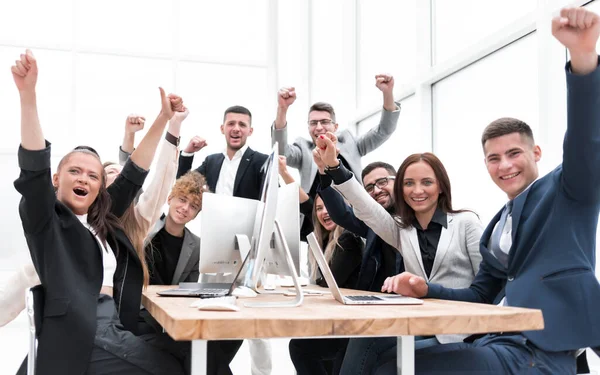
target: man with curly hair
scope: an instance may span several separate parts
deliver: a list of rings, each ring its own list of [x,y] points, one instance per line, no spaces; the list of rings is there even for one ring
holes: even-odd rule
[[[197,282],[199,278],[199,264],[200,238],[187,229],[185,225],[195,218],[202,209],[202,194],[209,191],[205,178],[196,171],[191,171],[177,179],[168,197],[168,212],[162,216],[145,240],[147,258],[151,285],[177,285],[181,282]],[[178,358],[184,366],[186,373],[190,373],[190,342],[173,341],[164,331],[160,325],[146,310],[142,310],[139,328],[146,340],[170,352]],[[230,374],[229,364],[242,344],[241,340],[210,341],[208,345],[208,374]]]

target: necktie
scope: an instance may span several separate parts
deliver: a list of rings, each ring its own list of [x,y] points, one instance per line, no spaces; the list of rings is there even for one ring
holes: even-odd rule
[[[492,235],[491,244],[491,251],[504,267],[508,267],[508,253],[503,251],[500,246],[500,241],[502,236],[503,230],[505,226],[508,215],[510,215],[512,211],[512,201],[509,201],[506,206],[502,213],[498,223]]]

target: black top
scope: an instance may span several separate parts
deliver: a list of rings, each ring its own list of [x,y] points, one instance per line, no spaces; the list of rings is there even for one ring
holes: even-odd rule
[[[13,185],[22,196],[19,209],[24,232],[33,263],[40,278],[44,293],[43,306],[35,305],[35,314],[43,317],[38,342],[36,374],[82,374],[86,372],[91,354],[97,325],[96,318],[96,307],[103,276],[103,264],[98,242],[88,229],[82,224],[72,211],[57,199],[52,183],[50,164],[50,144],[46,143],[46,149],[32,151],[19,148],[18,155],[21,174]],[[122,230],[117,230],[106,239],[116,256],[117,264],[113,280],[113,295],[120,321],[125,329],[136,333],[142,292],[143,276],[141,263],[133,246]],[[143,184],[147,173],[129,160],[108,190],[112,200],[111,212],[118,217],[122,216]]]
[[[379,292],[383,284],[383,283],[387,277],[395,276],[399,273],[396,264],[396,260],[399,253],[394,247],[388,244],[384,241],[380,241],[381,257],[381,266],[377,271],[375,278],[374,286]]]
[[[432,269],[437,250],[437,248],[441,234],[442,227],[447,228],[447,214],[442,211],[441,209],[437,208],[427,228],[428,229],[423,229],[416,219],[413,224],[417,232],[417,235],[424,268],[427,276],[429,277]]]
[[[178,263],[183,243],[184,237],[173,236],[163,227],[153,238],[151,242],[152,246],[150,260],[148,264],[151,285],[171,285],[174,273]]]
[[[338,245],[335,249],[329,264],[332,273],[339,287],[352,289],[356,288],[362,259],[362,251],[364,244],[361,238],[351,232],[344,230],[338,239]],[[319,277],[316,281],[319,286],[327,287],[327,284],[323,277]],[[328,243],[323,244],[323,250],[324,252]]]

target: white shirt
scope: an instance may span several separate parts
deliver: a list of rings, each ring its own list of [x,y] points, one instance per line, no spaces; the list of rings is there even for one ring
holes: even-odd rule
[[[224,157],[223,164],[222,164],[216,186],[215,191],[216,194],[221,194],[226,195],[233,196],[233,192],[234,188],[235,180],[240,163],[241,163],[242,157],[248,148],[248,145],[245,145],[235,153],[232,159],[230,160],[225,149],[224,153],[223,151]]]
[[[88,222],[87,219],[87,214],[83,215],[76,215],[82,224],[93,234],[97,241],[99,245],[101,252],[103,263],[103,277],[102,286],[106,286],[113,287],[113,282],[114,274],[116,270],[117,261],[113,251],[107,242],[105,247],[102,242],[96,234],[94,230]]]

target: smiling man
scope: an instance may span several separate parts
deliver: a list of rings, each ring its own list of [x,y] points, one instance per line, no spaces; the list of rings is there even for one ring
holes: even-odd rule
[[[253,150],[246,145],[247,139],[253,132],[251,112],[247,108],[240,106],[232,106],[225,111],[223,123],[220,127],[226,141],[226,148],[224,152],[209,155],[196,170],[206,178],[208,187],[212,192],[250,199],[260,199],[260,190],[262,185],[263,175],[262,167],[268,156]],[[206,141],[202,138],[195,136],[181,154],[177,176],[179,177],[191,169],[195,152],[206,146]]]

